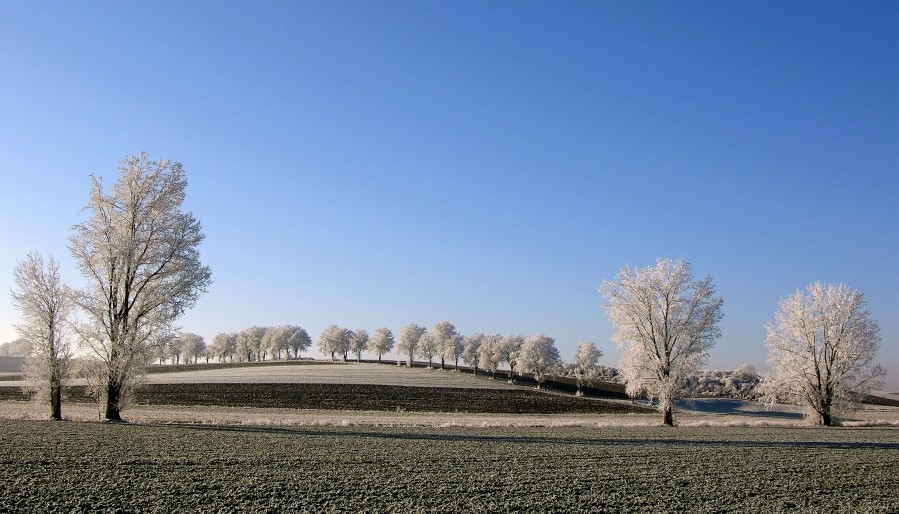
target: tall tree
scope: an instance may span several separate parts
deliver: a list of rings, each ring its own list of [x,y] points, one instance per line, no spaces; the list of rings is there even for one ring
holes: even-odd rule
[[[369,341],[368,349],[378,355],[378,361],[381,362],[382,355],[389,352],[393,349],[395,343],[393,334],[387,327],[381,327],[376,330],[375,336]]]
[[[407,355],[407,366],[411,368],[414,355],[418,352],[418,347],[420,339],[428,331],[423,327],[414,323],[410,323],[401,329],[400,340],[397,346],[398,359],[396,364],[400,365],[400,355]]]
[[[658,402],[658,408],[663,414],[663,423],[671,427],[674,423],[674,404],[680,393],[683,379],[707,360],[708,352],[720,335],[719,322],[722,318],[722,299],[716,297],[711,277],[695,282],[688,262],[658,259],[656,265],[645,268],[632,268],[626,265],[620,270],[615,281],[604,281],[599,290],[606,298],[604,305],[610,320],[616,328],[614,338],[619,348],[624,350],[620,365],[628,394],[635,396],[645,393]]]
[[[15,287],[10,293],[13,304],[20,312],[21,320],[16,326],[20,336],[25,342],[25,374],[28,387],[41,401],[49,404],[51,419],[61,420],[61,390],[70,372],[71,346],[68,336],[69,317],[72,310],[72,301],[69,289],[60,279],[58,262],[51,255],[46,262],[40,254],[29,253],[25,259],[17,262],[13,272]]]
[[[527,372],[532,374],[536,382],[539,390],[549,373],[551,373],[561,365],[561,360],[559,352],[555,345],[555,340],[552,338],[543,334],[539,334],[526,339],[517,353],[516,358],[521,372]]]
[[[833,424],[833,410],[842,403],[879,385],[886,370],[873,362],[880,344],[879,327],[876,321],[870,317],[863,294],[844,285],[822,284],[818,282],[809,285],[805,293],[798,291],[780,302],[774,320],[768,324],[766,343],[769,353],[768,362],[774,372],[764,377],[763,382],[769,401],[784,400],[803,405],[812,423],[828,426]]]
[[[73,227],[69,248],[76,263],[88,284],[75,295],[75,302],[85,315],[87,322],[78,328],[85,348],[99,361],[95,366],[105,402],[105,417],[110,420],[121,420],[120,411],[127,394],[147,360],[147,350],[150,344],[170,331],[172,323],[187,309],[193,306],[211,282],[211,270],[200,262],[198,248],[204,237],[199,223],[192,214],[181,210],[186,190],[186,175],[180,163],[166,160],[150,161],[149,156],[143,153],[124,160],[118,170],[118,180],[106,194],[101,178],[92,175],[92,186],[86,210],[88,218]]]

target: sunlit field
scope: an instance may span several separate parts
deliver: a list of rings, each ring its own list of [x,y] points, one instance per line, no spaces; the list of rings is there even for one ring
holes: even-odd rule
[[[888,429],[736,428],[671,428],[653,427],[607,428],[560,427],[468,428],[311,427],[295,428],[181,425],[143,425],[59,422],[1,421],[0,501],[12,511],[71,512],[120,509],[128,511],[259,511],[267,509],[318,512],[662,512],[895,512],[898,508],[899,431]]]
[[[770,411],[757,404],[732,400],[695,400],[682,403],[677,428],[661,428],[659,414],[624,400],[589,398],[457,372],[370,364],[303,364],[151,373],[133,405],[123,411],[127,424],[98,423],[98,409],[79,387],[73,388],[63,410],[66,422],[41,421],[46,409],[23,399],[18,386],[0,387],[0,456],[0,504],[9,510],[30,512],[171,511],[447,512],[893,512],[898,510],[899,429],[893,428],[814,428],[806,426],[797,410],[784,407]],[[854,416],[895,419],[896,408],[873,408]]]

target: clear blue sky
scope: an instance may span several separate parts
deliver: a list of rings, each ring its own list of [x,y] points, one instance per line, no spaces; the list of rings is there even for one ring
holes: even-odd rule
[[[773,317],[779,299],[814,281],[841,282],[863,291],[882,330],[881,362],[890,369],[889,387],[899,389],[899,8],[896,2],[178,2],[0,2],[0,236],[0,290],[9,291],[14,263],[32,249],[60,257],[67,281],[80,283],[65,246],[68,232],[87,200],[90,172],[114,180],[118,161],[140,151],[181,161],[189,172],[187,206],[204,225],[203,259],[213,270],[214,285],[180,324],[204,337],[253,325],[300,324],[315,338],[330,322],[353,329],[453,321],[462,332],[547,333],[570,361],[579,339],[593,339],[606,354],[602,363],[616,365],[617,355],[596,287],[626,264],[648,266],[661,256],[687,259],[698,277],[711,274],[725,303],[722,339],[712,351],[708,367],[726,369],[749,361],[764,370],[764,324]],[[15,339],[15,315],[6,293],[0,297],[0,342]]]

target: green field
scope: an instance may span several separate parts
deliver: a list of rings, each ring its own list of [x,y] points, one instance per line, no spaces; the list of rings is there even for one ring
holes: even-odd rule
[[[18,512],[170,511],[450,512],[899,512],[899,431],[894,429],[702,428],[623,427],[619,428],[400,428],[378,427],[269,428],[229,426],[144,425],[0,420],[0,509]]]

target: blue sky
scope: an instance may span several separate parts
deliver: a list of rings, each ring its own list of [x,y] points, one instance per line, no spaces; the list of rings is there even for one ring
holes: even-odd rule
[[[69,282],[80,283],[65,246],[68,231],[86,202],[91,172],[113,181],[118,161],[140,151],[181,161],[189,173],[187,206],[204,225],[203,259],[213,270],[214,285],[180,324],[206,337],[252,325],[300,324],[314,337],[330,322],[356,329],[453,321],[461,331],[545,333],[555,338],[565,359],[572,359],[578,339],[594,339],[612,366],[618,359],[596,287],[626,264],[646,267],[662,256],[685,258],[698,276],[711,274],[724,303],[723,337],[711,353],[709,367],[724,369],[748,362],[765,369],[764,324],[773,317],[779,299],[817,280],[847,284],[864,292],[883,333],[879,360],[890,369],[889,386],[899,390],[899,8],[892,2],[687,2],[251,2],[54,3],[5,1],[0,22],[0,235],[0,290],[9,291],[14,263],[32,249],[58,256]],[[15,314],[6,295],[0,298],[0,341],[15,339]]]

